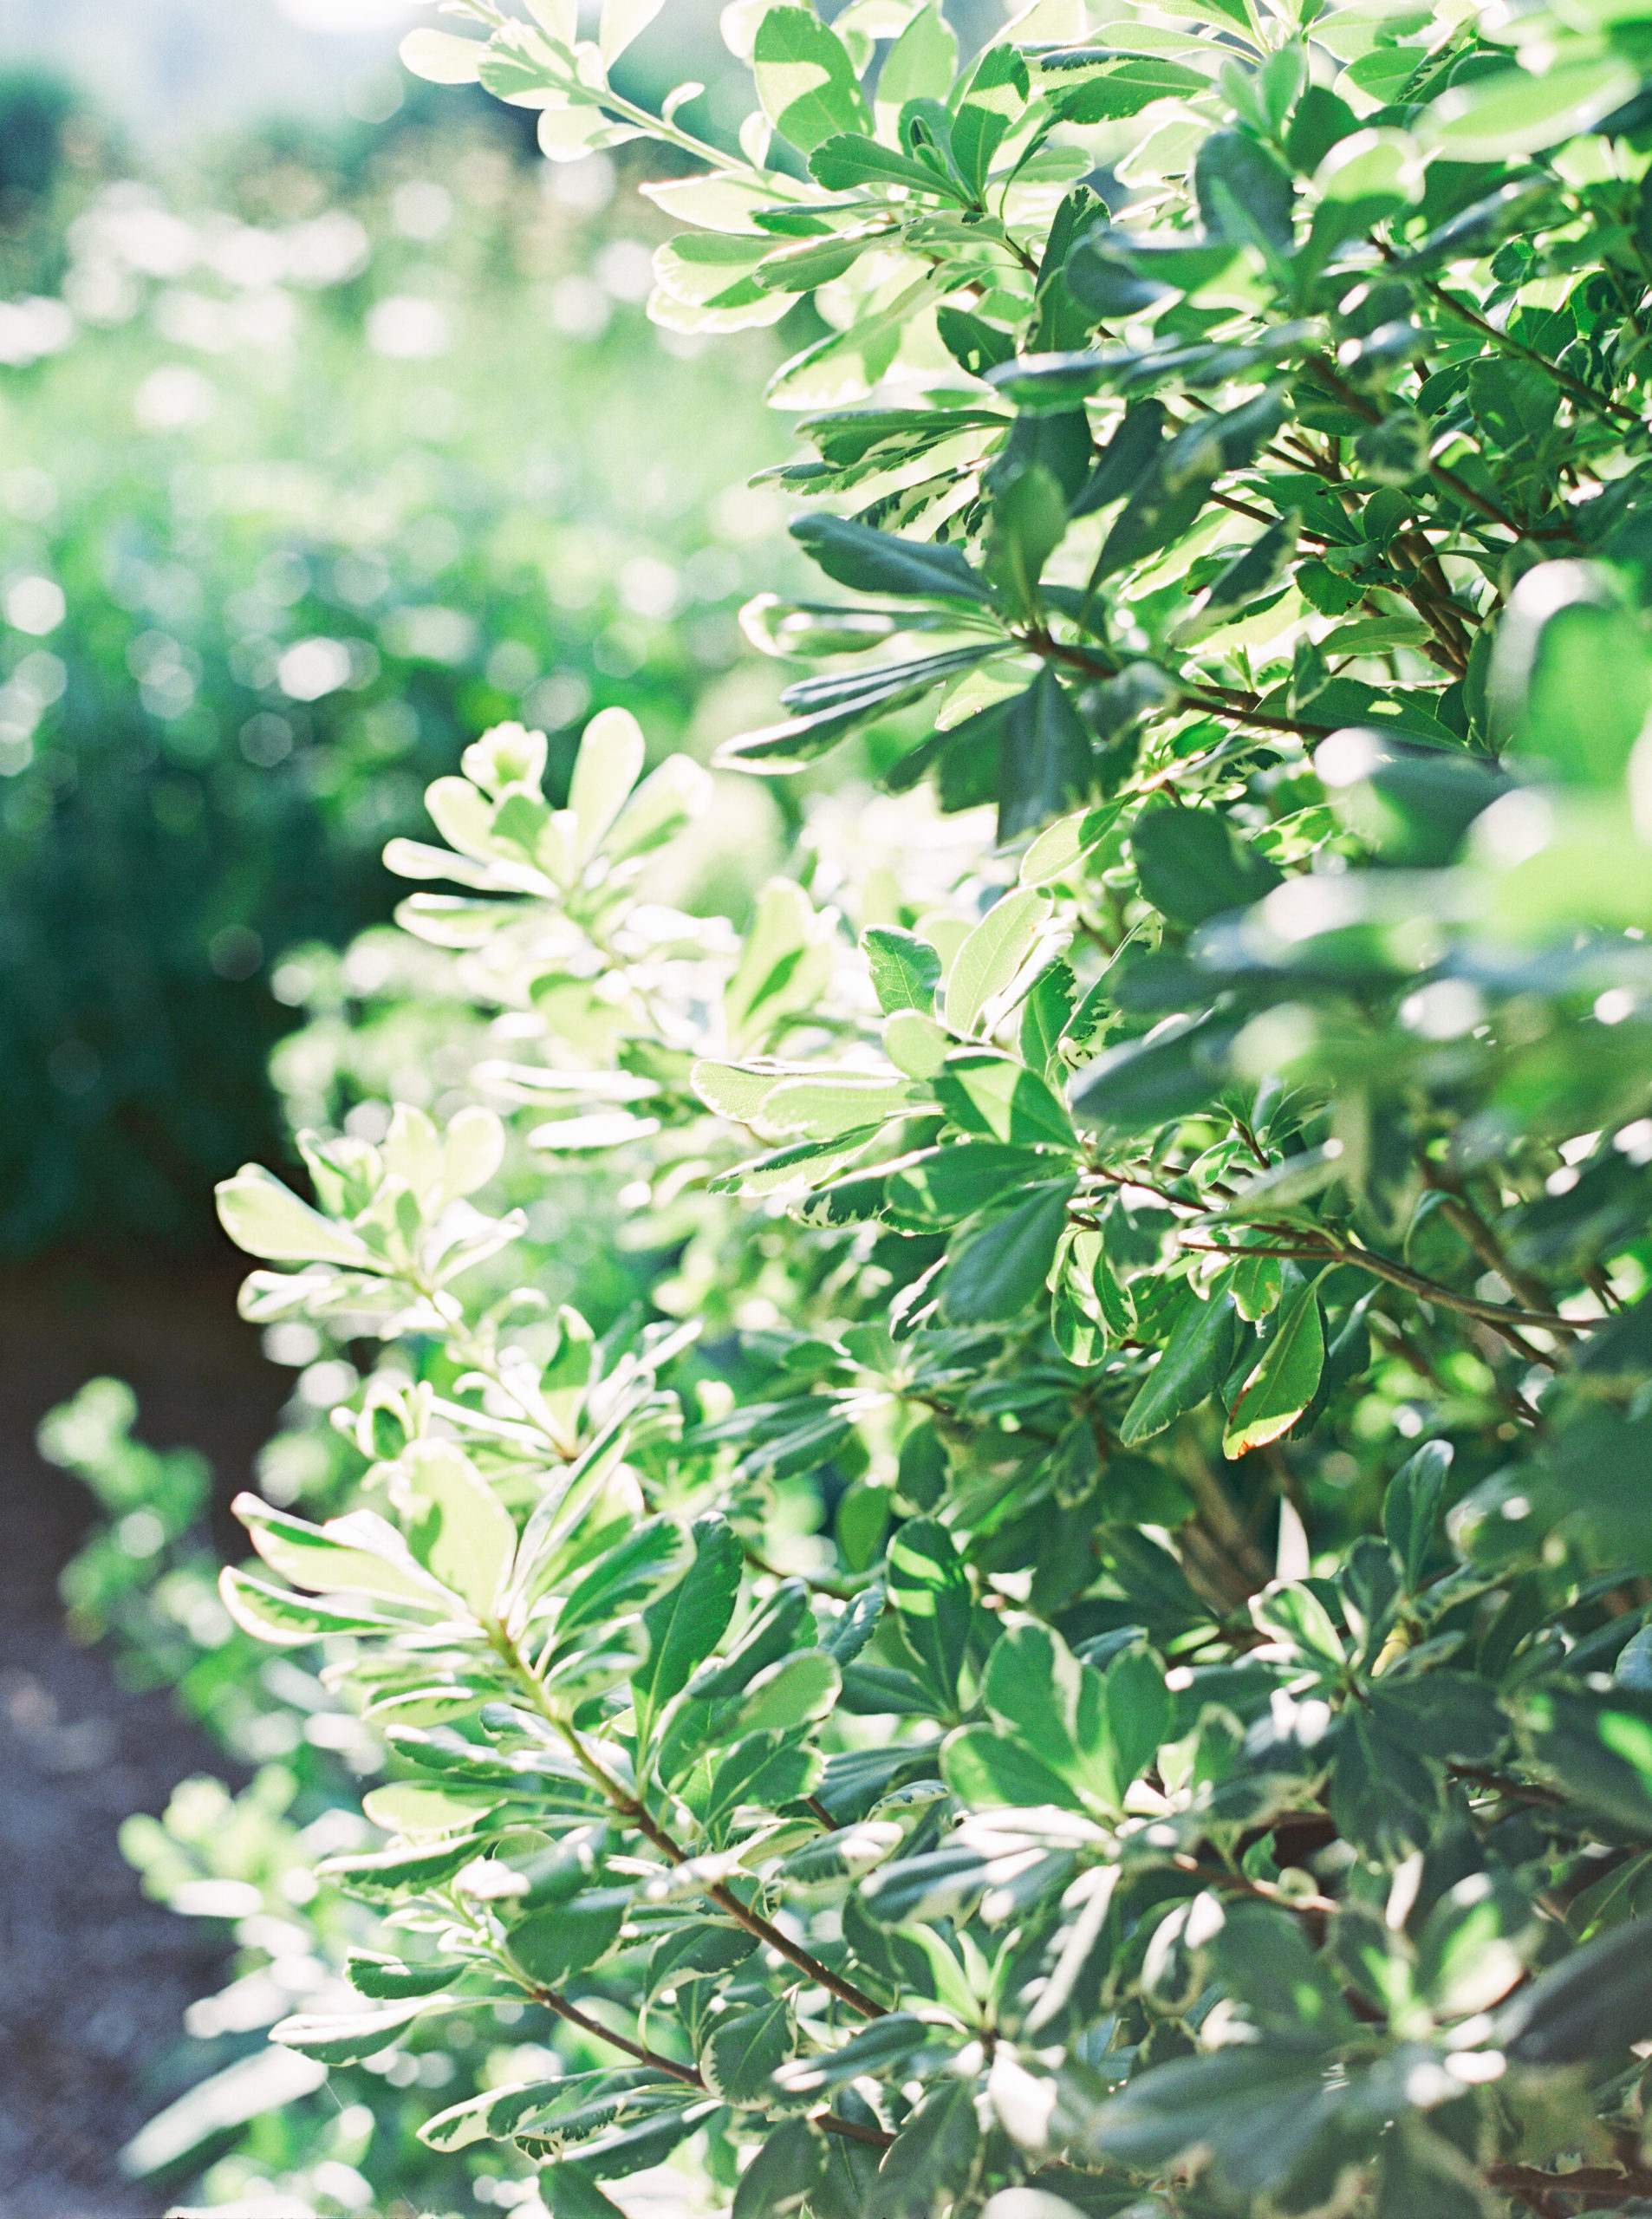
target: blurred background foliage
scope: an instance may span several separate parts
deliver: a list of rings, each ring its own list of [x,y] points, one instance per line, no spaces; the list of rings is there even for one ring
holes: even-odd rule
[[[387,836],[420,829],[421,791],[487,723],[517,714],[551,733],[556,765],[591,708],[620,702],[640,716],[653,752],[705,752],[749,714],[761,675],[738,674],[737,608],[769,577],[776,498],[744,474],[784,447],[760,393],[783,340],[764,332],[714,350],[648,327],[641,312],[658,219],[621,164],[546,165],[497,107],[459,112],[417,87],[389,114],[244,130],[202,150],[145,154],[58,80],[25,70],[0,81],[0,1254],[21,1258],[61,1244],[190,1252],[210,1238],[209,1185],[242,1160],[285,1153],[268,1055],[318,992],[334,1013],[383,983],[370,944],[341,968],[327,955],[390,913],[396,890],[378,861]],[[768,805],[740,786],[754,872],[776,838]]]
[[[90,1331],[106,1307],[145,1309],[133,1370],[200,1448],[152,1448],[131,1388],[98,1377],[41,1428],[42,1474],[24,1446],[54,1387],[17,1378],[0,1452],[5,1545],[18,1565],[15,1653],[56,1686],[30,1582],[59,1573],[51,1505],[73,1493],[92,1519],[60,1581],[68,1627],[127,1687],[169,1689],[228,1786],[128,1752],[122,1848],[145,1884],[222,1952],[224,1986],[195,2003],[175,2041],[97,2061],[112,2093],[95,2172],[59,2180],[49,2118],[0,2190],[140,2210],[190,2180],[215,2204],[277,2183],[317,2213],[508,2205],[524,2187],[413,2139],[433,2090],[530,2072],[545,2027],[500,2018],[492,2043],[350,2076],[345,2107],[266,2031],[301,1995],[324,2000],[370,1923],[303,1868],[361,1835],[357,1784],[384,1753],[313,1673],[254,1651],[218,1603],[214,1512],[248,1474],[225,1422],[246,1366],[204,1395],[179,1360],[198,1322],[185,1293],[217,1275],[211,1184],[248,1157],[289,1166],[295,1125],[378,1136],[392,1095],[450,1114],[479,1049],[480,1023],[446,956],[391,930],[386,839],[426,831],[421,794],[487,724],[516,715],[550,733],[553,784],[592,710],[621,703],[641,719],[653,758],[711,746],[770,708],[775,680],[741,647],[734,612],[773,576],[783,503],[745,473],[790,450],[761,387],[796,333],[707,343],[660,334],[641,313],[660,220],[625,155],[557,169],[510,114],[411,82],[393,58],[406,10],[251,0],[231,12],[146,0],[122,12],[0,0],[0,1270],[73,1378],[111,1360]],[[256,1476],[270,1499],[323,1508],[350,1494],[363,1460],[325,1415],[354,1381],[347,1357],[300,1323],[263,1337],[292,1391]],[[579,1285],[598,1331],[623,1314],[649,1266],[625,1248],[607,1173],[571,1168],[552,1201],[523,1163],[535,1277],[554,1302]],[[735,910],[779,857],[788,832],[764,788],[729,778],[703,840],[656,875],[656,899]],[[633,58],[644,95],[693,71],[711,87],[693,120],[716,134],[722,53],[711,7]]]

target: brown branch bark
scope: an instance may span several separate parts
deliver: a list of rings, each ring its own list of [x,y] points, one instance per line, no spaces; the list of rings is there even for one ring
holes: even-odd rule
[[[1558,2195],[1580,2199],[1585,2209],[1609,2209],[1629,2197],[1642,2198],[1652,2195],[1652,2170],[1638,2167],[1580,2166],[1556,2174],[1538,2168],[1512,2164],[1494,2164],[1485,2168],[1483,2177],[1489,2184],[1520,2197],[1538,2211],[1558,2208],[1538,2201]]]
[[[696,2089],[704,2089],[706,2085],[699,2071],[668,2059],[615,2032],[585,2013],[559,1992],[536,1985],[530,1989],[532,1999],[560,2018],[645,2065]]]

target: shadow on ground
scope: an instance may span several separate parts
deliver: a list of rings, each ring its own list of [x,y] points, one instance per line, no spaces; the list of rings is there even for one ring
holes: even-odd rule
[[[177,1781],[198,1771],[231,1775],[222,1754],[172,1711],[166,1694],[122,1689],[105,1651],[79,1648],[63,1633],[55,1580],[92,1519],[91,1500],[75,1480],[38,1459],[33,1439],[41,1415],[95,1373],[125,1377],[140,1396],[139,1434],[157,1447],[198,1446],[213,1463],[218,1503],[250,1480],[253,1455],[270,1433],[290,1381],[261,1360],[256,1335],[235,1317],[236,1264],[213,1257],[192,1265],[114,1266],[58,1259],[0,1279],[0,2219],[147,2219],[159,2209],[155,2196],[121,2180],[115,2157],[122,2144],[176,2090],[168,2074],[187,2003],[219,1986],[227,1936],[217,1924],[186,1921],[144,1898],[115,1842],[120,1819],[133,1809],[159,1813]]]

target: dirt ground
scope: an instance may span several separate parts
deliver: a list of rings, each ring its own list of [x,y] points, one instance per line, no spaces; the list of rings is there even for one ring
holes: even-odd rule
[[[120,2179],[115,2153],[175,2088],[168,2071],[186,2004],[219,1985],[222,1933],[146,1901],[116,1846],[116,1827],[128,1811],[161,1812],[175,1783],[195,1772],[231,1773],[214,1747],[172,1712],[164,1694],[123,1690],[103,1652],[79,1648],[62,1633],[55,1580],[93,1514],[85,1490],[36,1454],[34,1431],[42,1414],[95,1373],[125,1377],[140,1396],[139,1435],[156,1446],[195,1445],[213,1462],[218,1504],[245,1483],[291,1381],[260,1357],[256,1335],[234,1315],[237,1262],[225,1253],[188,1266],[113,1266],[62,1259],[0,1275],[0,2219],[151,2219],[158,2200]]]

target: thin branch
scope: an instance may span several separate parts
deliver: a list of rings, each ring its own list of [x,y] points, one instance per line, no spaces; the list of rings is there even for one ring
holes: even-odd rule
[[[1470,1780],[1507,1800],[1536,1806],[1558,1807],[1564,1806],[1566,1798],[1545,1789],[1511,1779],[1507,1775],[1482,1768],[1461,1764],[1448,1764],[1447,1769],[1454,1777]]]
[[[511,1669],[542,1716],[551,1726],[616,1812],[637,1830],[675,1866],[690,1864],[690,1855],[653,1816],[641,1799],[623,1787],[589,1750],[579,1733],[546,1701],[543,1688],[504,1629],[494,1628],[491,1636],[492,1646]],[[884,2008],[851,1982],[842,1978],[745,1903],[725,1884],[706,1881],[700,1884],[702,1893],[751,1935],[861,2016],[870,2019],[886,2015]]]
[[[1170,1860],[1177,1870],[1217,1887],[1224,1887],[1289,1910],[1306,1914],[1325,1916],[1341,1909],[1337,1900],[1317,1893],[1297,1894],[1270,1883],[1250,1879],[1223,1866],[1204,1864],[1190,1855],[1177,1852]]]
[[[891,2133],[851,2121],[835,2112],[827,2110],[809,2115],[810,2122],[824,2131],[881,2151],[890,2147],[895,2138]]]
[[[1576,530],[1568,524],[1545,529],[1523,524],[1455,472],[1432,460],[1428,465],[1429,474],[1467,506],[1519,538],[1538,541],[1562,539],[1574,544],[1579,543]],[[1310,355],[1304,364],[1346,407],[1374,426],[1387,421],[1383,413],[1343,380],[1324,356]]]
[[[1241,1258],[1249,1255],[1272,1255],[1289,1259],[1340,1263],[1355,1266],[1423,1299],[1473,1317],[1502,1334],[1527,1359],[1558,1370],[1555,1360],[1522,1338],[1517,1330],[1523,1326],[1571,1336],[1586,1327],[1588,1321],[1568,1318],[1553,1312],[1516,1309],[1459,1293],[1356,1243],[1338,1241],[1327,1233],[1314,1237],[1306,1229],[1287,1228],[1269,1245],[1250,1245],[1241,1247],[1220,1242],[1197,1242],[1179,1230],[1179,1244],[1193,1252]]]
[[[1588,385],[1535,349],[1512,337],[1463,303],[1435,280],[1423,279],[1421,287],[1430,298],[1503,352],[1519,357],[1538,368],[1571,397],[1601,413],[1616,416],[1637,427],[1641,422],[1637,411]],[[1386,259],[1395,259],[1391,248],[1380,246]]]
[[[1494,2164],[1485,2168],[1483,2177],[1490,2186],[1517,2195],[1539,2210],[1545,2208],[1535,2200],[1558,2194],[1580,2199],[1585,2209],[1609,2209],[1629,2197],[1642,2198],[1652,2195],[1652,2170],[1643,2167],[1580,2166],[1558,2174],[1515,2164]]]
[[[1260,696],[1235,694],[1229,700],[1219,698],[1223,690],[1208,686],[1195,687],[1171,678],[1181,697],[1181,706],[1196,708],[1233,723],[1313,739],[1329,736],[1335,727],[1326,724],[1282,717],[1259,709]],[[1055,640],[1044,629],[1031,628],[1012,634],[1028,651],[1103,680],[1117,675],[1117,665]]]
[[[1512,1264],[1497,1235],[1459,1185],[1442,1175],[1438,1168],[1424,1157],[1420,1165],[1425,1183],[1441,1198],[1440,1210],[1486,1267],[1499,1275],[1520,1300],[1534,1311],[1542,1308],[1548,1293],[1539,1282]]]
[[[559,1992],[536,1985],[530,1989],[532,1999],[560,2018],[641,2063],[694,2088],[704,2091],[706,2085],[699,2072],[665,2057],[615,2032],[586,2014]]]

